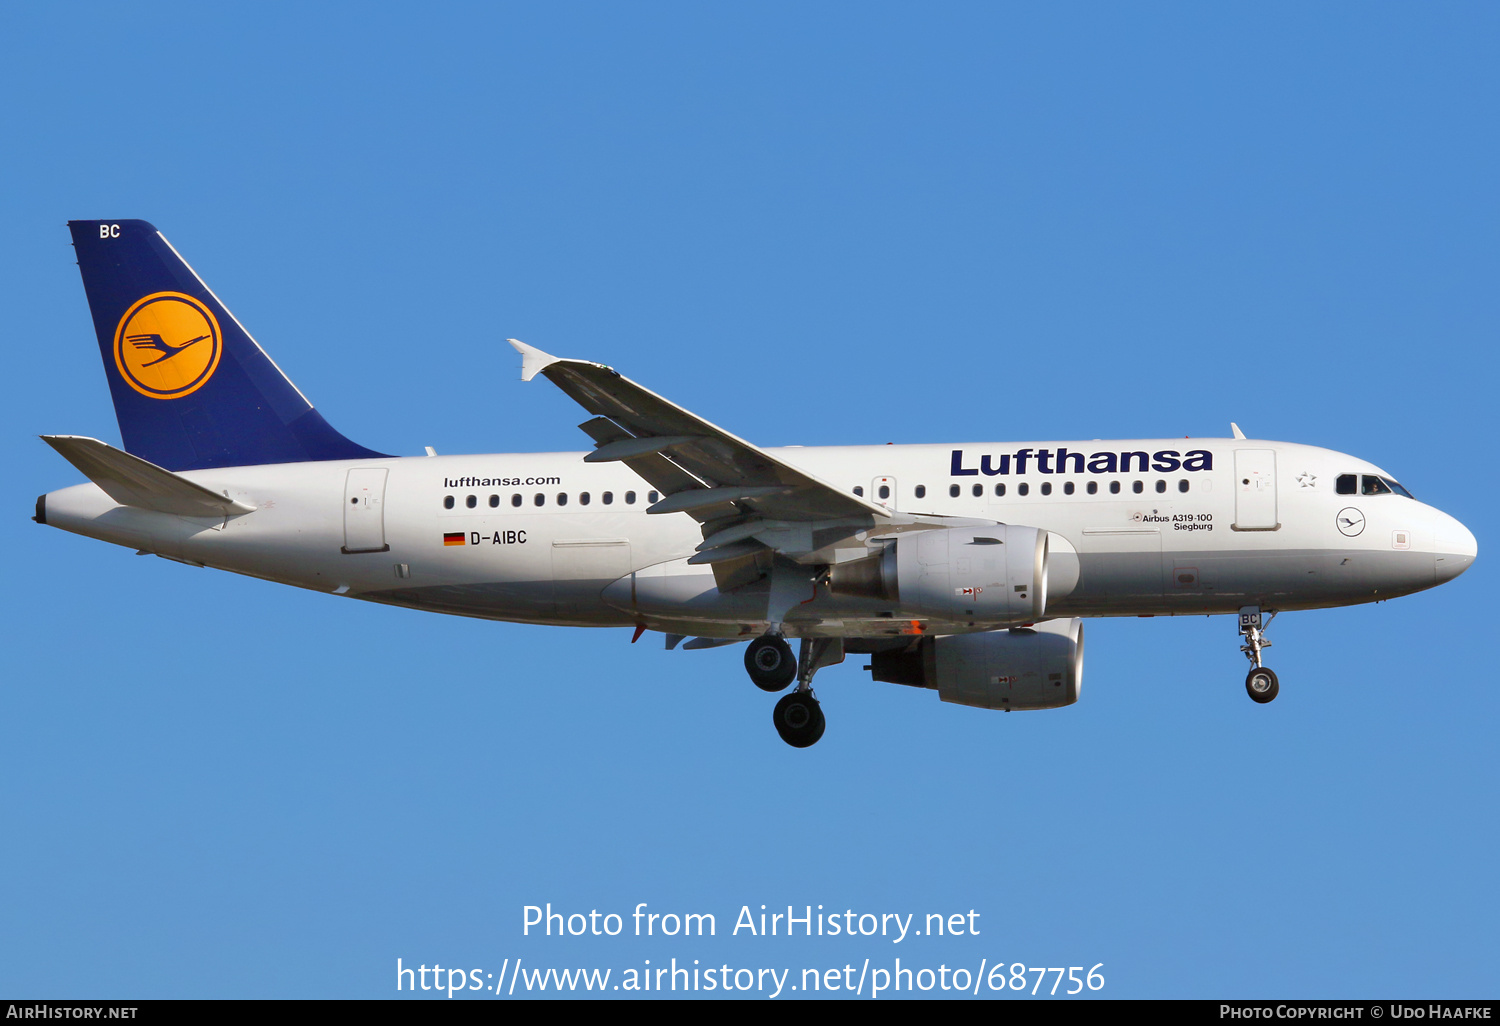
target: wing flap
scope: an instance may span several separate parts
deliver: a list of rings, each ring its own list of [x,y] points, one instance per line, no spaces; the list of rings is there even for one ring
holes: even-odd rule
[[[647,436],[645,437],[630,437],[602,444],[585,457],[585,462],[603,462],[620,461],[636,456],[656,453],[686,443],[700,441],[700,439],[690,436]]]

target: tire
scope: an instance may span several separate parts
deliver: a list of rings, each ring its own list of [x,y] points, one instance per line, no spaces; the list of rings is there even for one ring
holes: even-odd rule
[[[778,692],[784,690],[796,677],[797,661],[786,641],[779,637],[768,635],[752,641],[747,648],[744,660],[746,669],[753,683],[759,688],[768,692]]]
[[[807,693],[795,691],[779,699],[773,713],[773,721],[779,735],[785,743],[796,748],[806,748],[816,743],[823,735],[826,725],[826,720],[818,702]]]
[[[1262,667],[1252,669],[1246,679],[1246,687],[1247,693],[1251,699],[1259,704],[1265,704],[1274,700],[1279,692],[1279,683],[1275,673],[1267,668]]]

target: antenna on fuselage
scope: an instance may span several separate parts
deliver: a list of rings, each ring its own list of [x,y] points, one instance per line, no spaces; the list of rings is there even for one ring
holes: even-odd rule
[[[1231,421],[1231,427],[1234,438],[1243,440],[1247,437],[1245,435],[1237,424]]]

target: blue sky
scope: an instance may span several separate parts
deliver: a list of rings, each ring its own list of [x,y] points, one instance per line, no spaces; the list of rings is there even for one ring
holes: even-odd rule
[[[1495,377],[1500,13],[1484,4],[1028,5],[453,5],[439,7],[39,5],[11,10],[0,52],[10,372],[27,385],[0,408],[6,548],[12,555],[0,716],[0,993],[15,996],[393,996],[395,961],[498,972],[502,962],[623,969],[670,961],[757,967],[1103,964],[1106,997],[1494,996],[1496,696],[1486,613],[1496,488],[1487,466]],[[932,694],[870,682],[855,659],[818,677],[830,728],[814,750],[787,749],[734,649],[666,653],[654,637],[489,623],[375,607],[148,558],[29,523],[34,496],[78,480],[37,433],[118,436],[64,222],[141,217],[158,225],[335,426],[364,445],[401,454],[583,449],[578,410],[544,381],[522,386],[506,336],[612,366],[762,445],[1221,435],[1235,419],[1252,435],[1322,445],[1375,461],[1478,535],[1481,560],[1454,584],[1383,605],[1283,615],[1272,632],[1282,696],[1264,709],[1247,701],[1234,627],[1227,618],[1090,621],[1082,702],[1062,711],[1010,716],[941,705]],[[980,912],[978,937],[792,939],[727,936],[741,905],[878,913]],[[567,910],[713,912],[714,939],[522,937],[523,905]]]

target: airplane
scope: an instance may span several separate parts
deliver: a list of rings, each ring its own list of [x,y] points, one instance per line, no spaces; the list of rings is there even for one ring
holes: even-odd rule
[[[1261,659],[1277,613],[1388,600],[1453,580],[1477,558],[1476,538],[1454,517],[1421,502],[1379,466],[1326,448],[1245,437],[1203,438],[763,448],[741,439],[600,364],[555,357],[513,338],[526,382],[541,374],[584,408],[588,452],[399,457],[370,450],[341,435],[316,410],[155,227],[141,220],[69,222],[124,447],[81,436],[41,436],[89,481],[39,496],[34,521],[194,566],[211,567],[350,598],[491,620],[660,632],[670,650],[745,644],[744,666],[756,687],[782,693],[772,717],[781,739],[801,749],[821,739],[827,722],[811,684],[819,669],[865,654],[872,679],[933,690],[941,701],[1006,712],[1073,705],[1081,692],[1084,617],[1225,614],[1236,615],[1250,699],[1264,705],[1279,694],[1278,676]]]

